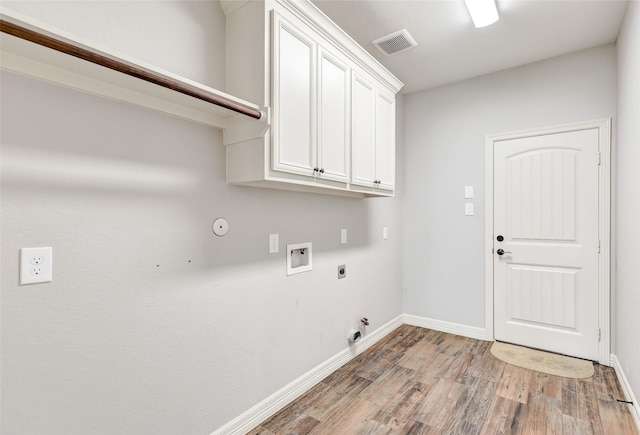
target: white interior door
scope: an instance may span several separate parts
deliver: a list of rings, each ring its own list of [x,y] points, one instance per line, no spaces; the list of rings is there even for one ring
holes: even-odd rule
[[[494,274],[494,337],[499,340],[597,361],[599,334],[599,197],[599,132],[597,128],[586,129],[497,141],[494,144],[493,262]]]

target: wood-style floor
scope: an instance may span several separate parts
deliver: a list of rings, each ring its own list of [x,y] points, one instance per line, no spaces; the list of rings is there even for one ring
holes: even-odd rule
[[[532,371],[507,364],[493,357],[490,352],[491,343],[411,326],[403,325],[372,347],[329,376],[301,397],[251,431],[250,435],[305,434],[576,434],[634,435],[638,434],[627,405],[618,401],[625,399],[612,369],[596,364],[594,377],[587,379],[569,379]]]

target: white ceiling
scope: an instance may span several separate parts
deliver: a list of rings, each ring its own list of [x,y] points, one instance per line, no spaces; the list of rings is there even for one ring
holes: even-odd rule
[[[496,0],[500,21],[490,26],[478,29],[474,27],[463,0],[312,0],[319,8],[401,80],[406,84],[401,93],[406,94],[588,48],[615,42],[627,7],[627,1],[611,0]],[[418,43],[416,48],[390,56],[385,55],[374,46],[371,41],[405,27]]]

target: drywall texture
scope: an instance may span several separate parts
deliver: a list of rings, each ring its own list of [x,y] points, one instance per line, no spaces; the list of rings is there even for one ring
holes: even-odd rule
[[[614,117],[616,108],[616,65],[615,48],[610,45],[579,52],[406,96],[404,111],[405,157],[403,162],[405,183],[404,212],[404,305],[405,313],[477,327],[485,327],[485,240],[485,139],[487,135],[599,118]],[[468,185],[474,186],[475,198],[465,201],[464,187]],[[465,202],[474,202],[475,216],[465,216]]]
[[[37,434],[208,434],[309,370],[347,347],[347,332],[364,316],[371,318],[371,331],[401,314],[401,197],[366,200],[225,185],[225,154],[220,131],[144,109],[77,92],[13,74],[2,73],[2,183],[2,292],[1,296],[2,418],[0,432],[14,435]],[[18,253],[20,247],[53,246],[53,282],[18,287]],[[313,242],[313,271],[285,277],[285,244]],[[205,32],[213,54],[224,36],[224,26],[203,28],[195,22],[193,32]],[[220,239],[211,232],[212,221],[221,215],[230,222],[230,234]],[[280,233],[280,254],[268,254],[268,234]],[[347,263],[347,279],[337,280],[337,265]],[[340,228],[348,228],[348,244],[340,245]],[[165,7],[164,2],[142,2],[152,9]],[[144,37],[146,21],[139,21],[138,36]],[[382,226],[389,226],[389,240],[382,240]],[[175,9],[183,2],[171,2]]]
[[[616,210],[616,263],[614,267],[616,278],[616,316],[614,320],[616,324],[616,354],[633,392],[638,399],[640,393],[640,348],[638,344],[638,333],[640,326],[638,311],[640,304],[640,271],[638,260],[638,246],[640,246],[640,170],[640,92],[640,27],[640,2],[630,2],[617,45],[618,51],[618,95],[617,144]]]

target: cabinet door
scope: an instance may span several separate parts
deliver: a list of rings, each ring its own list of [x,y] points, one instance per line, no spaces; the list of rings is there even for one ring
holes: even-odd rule
[[[346,64],[320,46],[319,52],[318,102],[319,106],[318,119],[318,165],[321,171],[319,177],[344,182],[349,182],[350,116],[350,69]]]
[[[296,27],[274,12],[273,26],[274,34],[273,57],[273,142],[272,146],[273,156],[273,169],[299,174],[312,175],[316,164],[315,115],[315,91],[316,45],[313,40]]]
[[[376,113],[375,122],[375,176],[379,182],[378,187],[393,190],[395,186],[395,97],[377,90],[375,109]]]
[[[373,86],[366,80],[354,72],[353,74],[352,87],[352,183],[369,187],[373,187],[375,178],[375,144],[374,140],[375,130],[375,91]]]

